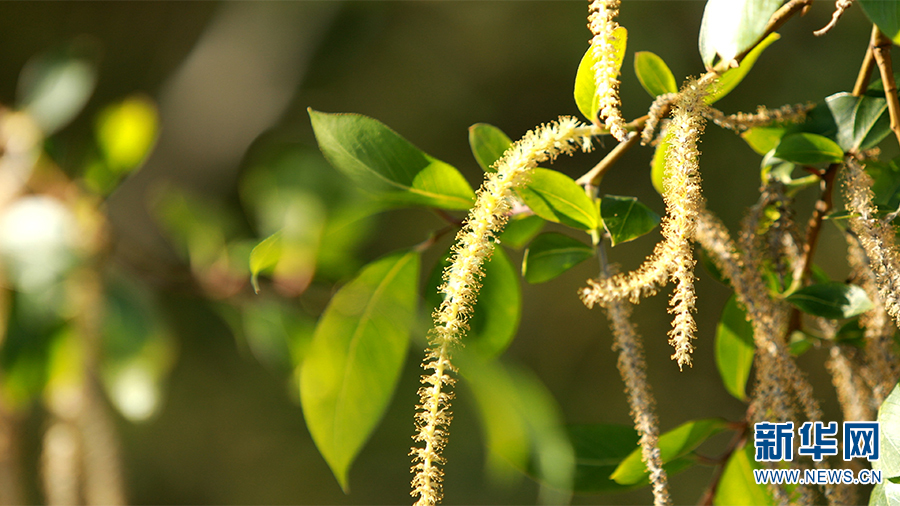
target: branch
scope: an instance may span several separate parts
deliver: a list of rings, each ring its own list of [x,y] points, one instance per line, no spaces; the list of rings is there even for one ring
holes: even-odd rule
[[[639,141],[641,137],[637,132],[632,132],[625,141],[618,144],[595,166],[589,171],[580,177],[576,182],[578,185],[597,187],[603,176],[621,157],[625,153]]]
[[[873,25],[871,41],[867,48],[853,91],[853,96],[861,96],[866,90],[869,84],[870,78],[875,62],[873,48],[879,30],[877,26]]]
[[[893,42],[879,30],[875,29],[874,33],[872,48],[874,57],[879,69],[883,83],[885,96],[887,101],[890,118],[890,127],[900,143],[900,100],[898,100],[896,84],[893,75],[890,50]]]

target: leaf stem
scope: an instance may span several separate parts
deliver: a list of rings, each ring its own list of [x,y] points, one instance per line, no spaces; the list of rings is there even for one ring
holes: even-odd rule
[[[640,140],[640,136],[637,132],[633,132],[628,135],[625,141],[618,144],[596,165],[589,171],[577,179],[576,183],[583,186],[589,185],[596,188],[600,183],[603,176],[622,156]]]
[[[717,458],[710,459],[710,461],[715,462],[716,466],[713,476],[709,485],[698,503],[701,506],[712,506],[722,476],[726,465],[732,454],[746,442],[748,434],[749,425],[748,421],[740,424],[736,433],[721,456]]]
[[[873,33],[873,39],[872,48],[874,57],[880,72],[883,84],[885,97],[887,101],[890,118],[890,127],[900,143],[900,102],[897,95],[897,87],[893,76],[891,56],[890,50],[893,42],[876,27]]]

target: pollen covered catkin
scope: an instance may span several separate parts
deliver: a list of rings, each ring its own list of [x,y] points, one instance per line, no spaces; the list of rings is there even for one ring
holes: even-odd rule
[[[450,264],[443,273],[444,282],[439,288],[445,299],[433,315],[435,324],[428,336],[429,346],[422,367],[432,372],[421,377],[420,400],[415,417],[417,431],[413,439],[424,446],[412,447],[413,465],[412,496],[418,497],[417,506],[435,505],[441,498],[442,471],[438,466],[443,464],[442,450],[446,444],[447,430],[452,417],[449,410],[452,394],[447,391],[455,383],[449,373],[456,371],[451,362],[452,347],[457,345],[468,330],[467,321],[473,311],[483,274],[482,266],[490,259],[496,237],[506,224],[514,189],[525,184],[532,170],[541,162],[551,161],[561,154],[570,154],[578,148],[588,151],[594,128],[582,125],[572,117],[560,117],[558,121],[544,125],[529,132],[506,151],[494,165],[496,172],[486,174],[486,180],[478,192],[476,201],[456,239]]]
[[[615,19],[618,15],[620,0],[593,0],[589,7],[588,26],[593,36],[590,42],[593,59],[596,63],[593,68],[596,88],[596,92],[599,98],[599,118],[604,121],[607,128],[612,136],[621,142],[625,141],[627,133],[625,126],[625,122],[620,110],[621,102],[619,96],[619,66],[615,44],[616,40],[614,32],[619,26]]]

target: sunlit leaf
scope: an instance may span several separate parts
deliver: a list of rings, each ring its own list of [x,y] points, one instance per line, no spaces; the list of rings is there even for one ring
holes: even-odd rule
[[[754,151],[763,156],[774,149],[778,144],[786,131],[785,127],[779,127],[757,127],[749,129],[742,133],[741,136]]]
[[[782,160],[802,165],[813,165],[829,163],[838,163],[842,161],[844,153],[840,146],[828,138],[815,134],[803,132],[787,135],[783,138],[775,149],[774,156]]]
[[[896,385],[879,408],[877,420],[880,424],[879,438],[880,458],[872,463],[872,469],[882,471],[885,480],[900,476],[900,385]]]
[[[678,90],[674,75],[660,56],[648,51],[640,51],[635,53],[634,64],[636,74],[641,84],[648,93],[654,97],[668,93],[676,93]]]
[[[403,252],[390,255],[365,266],[358,276],[336,293],[320,319],[300,372],[300,397],[307,426],[316,445],[344,490],[348,490],[348,471],[353,461],[385,412],[404,364],[410,332],[415,316],[418,295],[419,253]]]
[[[664,180],[666,176],[666,158],[669,147],[673,138],[673,132],[668,131],[664,137],[660,138],[655,150],[651,164],[651,181],[654,188],[661,195],[665,195]]]
[[[703,63],[708,69],[712,66],[717,55],[724,61],[730,61],[751,47],[764,32],[771,15],[779,8],[783,0],[708,0],[704,12],[700,28],[699,47]]]
[[[538,168],[533,171],[529,183],[523,188],[519,189],[519,194],[524,202],[537,215],[547,220],[564,224],[576,228],[589,230],[598,227],[598,215],[596,207],[582,188],[566,175],[552,170]]]
[[[870,310],[874,307],[863,289],[855,285],[836,282],[810,285],[802,288],[788,296],[786,300],[802,311],[812,315],[832,319],[850,318]]]
[[[468,322],[470,329],[466,339],[466,348],[484,358],[491,358],[503,352],[513,340],[517,331],[521,315],[522,297],[518,272],[501,246],[496,247],[490,259],[483,267],[485,275],[482,280],[482,286]],[[449,264],[449,253],[432,270],[426,284],[428,291],[425,295],[430,315],[442,302],[442,295],[436,288],[443,283],[442,276],[444,270]]]
[[[594,67],[598,60],[594,58],[592,49],[590,46],[581,59],[576,75],[574,94],[576,104],[580,112],[590,121],[596,121],[599,106],[599,98],[596,85]],[[614,66],[617,70],[621,68],[624,58],[627,41],[627,30],[620,26],[613,33],[613,46],[616,53]]]
[[[93,92],[96,82],[96,63],[91,52],[92,48],[71,46],[61,50],[42,54],[30,60],[21,71],[17,91],[17,101],[19,106],[28,112],[37,123],[45,135],[50,135],[68,124],[81,111]]]
[[[610,235],[612,246],[635,239],[648,233],[660,223],[660,216],[633,197],[629,197],[606,195],[601,199],[600,213],[604,227]]]
[[[534,238],[543,228],[546,222],[544,219],[536,215],[517,214],[511,218],[498,239],[501,244],[517,249],[521,248]]]
[[[757,484],[753,474],[753,470],[762,468],[755,460],[753,443],[747,443],[742,447],[735,450],[727,461],[714,496],[713,504],[717,506],[762,506],[776,504],[765,485]]]
[[[99,114],[95,127],[95,133],[100,150],[108,167],[115,173],[126,173],[137,167],[149,153],[156,139],[159,127],[158,111],[153,101],[142,95],[134,95],[118,103],[108,106]]]
[[[882,483],[876,484],[871,493],[868,505],[871,506],[894,506],[900,503],[900,485],[889,480],[884,480]]]
[[[522,268],[523,275],[528,283],[541,283],[553,279],[576,265],[593,256],[593,249],[588,245],[578,240],[560,233],[550,232],[537,236],[531,243],[525,253]]]
[[[857,97],[849,93],[839,93],[830,96],[825,99],[826,106],[832,114],[837,128],[835,139],[838,145],[845,150],[855,150],[868,149],[875,146],[890,133],[890,121],[887,112],[887,101],[882,97],[861,96]]]
[[[776,33],[771,33],[752,50],[742,61],[739,67],[730,69],[724,72],[720,78],[710,86],[709,94],[705,97],[706,103],[711,104],[721,99],[733,90],[746,76],[753,67],[758,58],[767,47],[781,37]],[[719,0],[726,3],[732,0]]]
[[[363,115],[323,113],[309,109],[312,125],[321,151],[330,163],[367,191],[375,193],[382,199],[394,205],[418,205],[450,209],[469,209],[474,202],[474,192],[463,176],[453,167],[421,151],[381,122]]]
[[[251,282],[255,292],[259,292],[258,276],[265,271],[269,271],[278,263],[282,256],[283,251],[282,238],[282,232],[279,231],[265,239],[253,248],[250,257]]]
[[[737,302],[736,298],[732,295],[726,304],[716,331],[715,346],[715,352],[716,364],[726,390],[741,401],[747,401],[746,385],[753,362],[755,350],[753,335],[753,325],[746,319],[746,314]]]
[[[484,123],[478,123],[469,127],[469,142],[473,155],[481,168],[487,172],[497,172],[492,166],[513,143],[509,138],[502,130],[492,125]]]
[[[684,423],[678,427],[661,435],[659,439],[660,457],[664,465],[688,454],[709,438],[727,428],[727,422],[721,419],[703,419]],[[637,483],[646,477],[648,473],[646,466],[641,459],[641,448],[635,448],[629,456],[620,463],[610,478],[619,484],[626,485]]]

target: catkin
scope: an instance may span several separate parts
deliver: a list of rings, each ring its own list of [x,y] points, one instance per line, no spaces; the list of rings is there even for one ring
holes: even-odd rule
[[[619,141],[624,142],[627,134],[625,123],[620,110],[621,102],[619,96],[619,64],[615,47],[615,31],[619,26],[615,19],[618,14],[620,0],[593,0],[589,7],[588,26],[593,36],[590,45],[593,57],[596,62],[593,68],[597,95],[599,100],[599,119],[604,122],[611,135]]]

